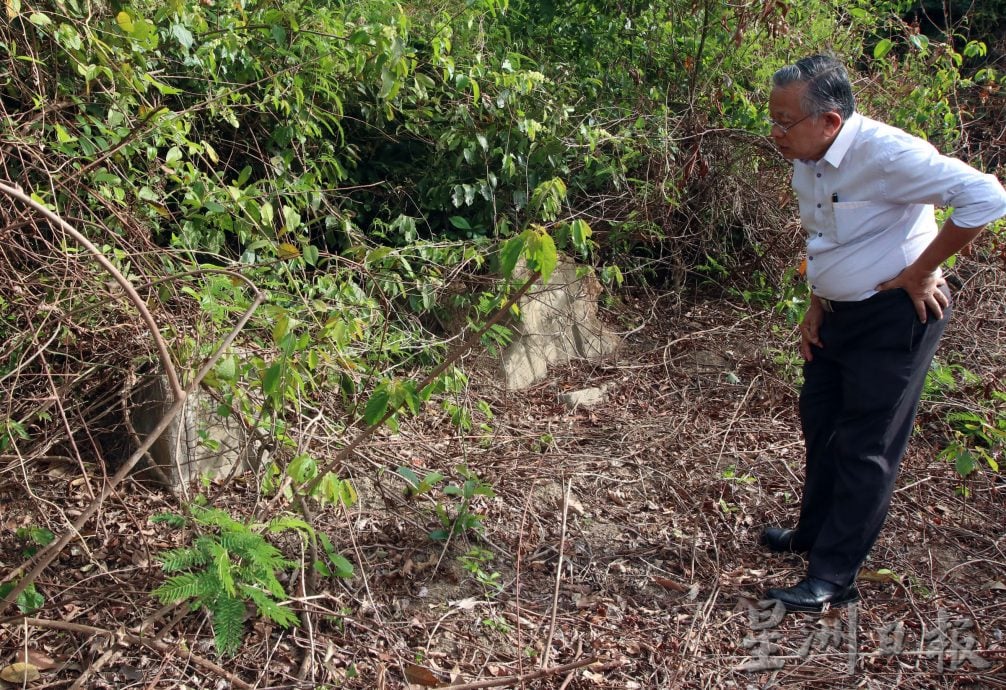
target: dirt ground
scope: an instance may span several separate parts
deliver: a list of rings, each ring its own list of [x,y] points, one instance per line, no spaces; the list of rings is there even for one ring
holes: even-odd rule
[[[155,555],[182,542],[183,534],[148,518],[176,507],[173,497],[134,483],[126,484],[36,583],[45,604],[28,618],[8,616],[0,629],[1,665],[27,660],[41,674],[26,687],[113,688],[806,688],[1006,688],[1006,480],[983,466],[963,484],[952,464],[936,457],[951,436],[946,415],[955,410],[980,410],[991,390],[1005,390],[1003,272],[974,268],[957,282],[956,313],[937,361],[964,366],[979,379],[930,393],[923,403],[888,521],[859,578],[860,604],[820,614],[780,616],[760,600],[765,587],[793,584],[805,571],[802,557],[769,554],[756,543],[763,524],[793,524],[799,507],[803,455],[796,412],[799,377],[795,327],[768,309],[728,296],[636,295],[607,310],[606,318],[625,335],[623,348],[610,361],[559,368],[550,380],[528,391],[506,392],[475,360],[466,363],[474,386],[461,404],[472,409],[474,428],[463,435],[433,408],[362,448],[349,469],[360,499],[353,507],[317,511],[315,523],[356,566],[352,579],[320,578],[310,587],[296,575],[282,580],[303,625],[286,630],[248,615],[245,644],[234,658],[217,657],[207,616],[157,604],[149,592],[164,580]],[[8,467],[0,477],[0,561],[5,572],[23,562],[25,545],[16,528],[38,526],[57,532],[86,504],[100,477],[94,467],[65,466],[57,462]],[[493,495],[477,495],[467,509],[482,518],[482,537],[473,528],[440,544],[427,536],[438,527],[437,504],[452,518],[463,501],[441,489],[464,481],[457,466],[466,467]],[[214,505],[245,516],[261,505],[254,476],[246,475],[204,489]],[[418,497],[405,498],[397,466],[446,475],[437,489]],[[569,410],[559,399],[563,392],[608,384],[604,404]],[[308,558],[292,541],[281,544],[290,558]],[[476,403],[488,402],[492,419]]]

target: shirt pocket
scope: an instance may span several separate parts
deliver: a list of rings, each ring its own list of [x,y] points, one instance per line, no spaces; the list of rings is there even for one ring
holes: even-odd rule
[[[836,239],[841,244],[853,243],[883,231],[895,223],[899,215],[904,211],[899,205],[882,202],[870,201],[854,201],[852,202],[836,202],[832,204],[835,220]]]

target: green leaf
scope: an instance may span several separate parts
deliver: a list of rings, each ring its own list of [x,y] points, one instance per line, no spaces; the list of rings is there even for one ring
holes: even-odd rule
[[[300,454],[293,459],[288,467],[287,472],[292,479],[298,484],[302,484],[314,478],[317,474],[317,463],[313,457],[308,454]]]
[[[529,265],[540,273],[543,282],[547,282],[558,262],[558,255],[553,239],[542,226],[535,226],[530,234],[527,250]]]
[[[382,384],[374,393],[368,402],[365,409],[364,416],[364,420],[366,424],[371,425],[375,424],[381,420],[387,412],[390,395],[387,384]]]
[[[585,256],[589,253],[589,239],[592,233],[592,229],[590,228],[589,224],[581,219],[576,219],[570,225],[570,234],[574,247],[578,250]]]
[[[303,249],[303,256],[306,263],[311,266],[316,266],[319,259],[319,248],[313,245],[309,245]]]
[[[30,584],[17,596],[16,604],[19,610],[24,614],[30,614],[41,608],[44,604],[44,598],[36,589],[34,584]]]
[[[277,363],[269,367],[266,371],[263,380],[263,390],[267,396],[271,396],[276,395],[279,391],[280,384],[283,368],[283,364]]]
[[[132,34],[135,29],[133,21],[129,14],[124,11],[120,11],[116,16],[116,22],[122,31],[128,34]]]
[[[281,605],[272,599],[268,594],[251,586],[241,586],[242,593],[254,602],[259,614],[286,628],[299,623],[299,618],[295,611]]]
[[[219,360],[215,368],[217,376],[226,381],[235,381],[237,374],[237,361],[235,355],[230,355]]]
[[[966,449],[961,449],[957,455],[955,461],[955,471],[964,479],[976,470],[977,464],[974,457],[971,452]]]
[[[504,243],[500,251],[500,264],[503,275],[508,278],[512,276],[514,270],[518,262],[526,247],[527,240],[526,233],[511,238]]]
[[[354,566],[349,560],[340,554],[328,554],[332,565],[335,569],[334,573],[337,577],[344,578],[351,578],[354,573]]]
[[[472,228],[468,220],[463,217],[459,216],[453,216],[449,218],[450,223],[456,228],[463,230],[471,230]]]
[[[181,94],[182,90],[168,85],[155,79],[145,72],[142,77],[145,81],[154,86],[158,90],[161,95],[174,95]]]
[[[893,47],[893,40],[885,38],[878,42],[874,48],[873,55],[874,59],[883,59]]]
[[[307,522],[300,518],[292,516],[282,516],[269,521],[267,528],[270,533],[278,533],[292,529],[304,532],[310,535],[314,533],[313,529]]]
[[[172,25],[170,33],[178,42],[183,47],[187,50],[193,46],[194,40],[192,33],[184,26],[181,24],[177,23]]]
[[[289,331],[290,323],[290,317],[285,313],[281,313],[276,320],[271,331],[272,338],[275,344],[279,345]]]
[[[917,50],[924,51],[929,47],[929,38],[923,34],[911,34],[909,37],[909,41]]]
[[[403,466],[399,466],[396,470],[396,472],[410,483],[413,488],[415,488],[419,486],[420,481],[417,474],[410,468]]]

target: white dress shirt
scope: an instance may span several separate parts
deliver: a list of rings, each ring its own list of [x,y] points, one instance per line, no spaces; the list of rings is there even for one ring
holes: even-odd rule
[[[876,286],[898,275],[922,253],[938,233],[933,205],[953,207],[952,221],[961,228],[980,227],[1006,214],[1006,191],[994,176],[981,173],[961,161],[940,154],[930,143],[895,128],[855,113],[845,123],[823,157],[817,161],[794,161],[793,186],[798,198],[802,223],[807,235],[807,277],[815,294],[831,300],[863,300],[876,293]]]

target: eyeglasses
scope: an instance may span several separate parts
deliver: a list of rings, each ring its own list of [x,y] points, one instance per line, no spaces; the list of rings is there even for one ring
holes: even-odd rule
[[[792,129],[802,122],[815,115],[813,114],[809,114],[788,125],[784,125],[776,121],[771,118],[767,118],[767,121],[770,126],[770,129],[778,128],[784,137]]]

